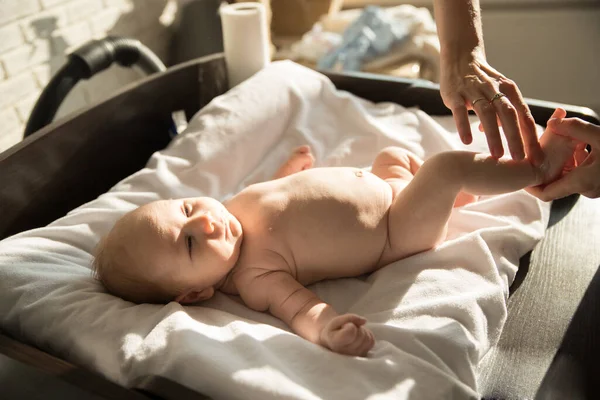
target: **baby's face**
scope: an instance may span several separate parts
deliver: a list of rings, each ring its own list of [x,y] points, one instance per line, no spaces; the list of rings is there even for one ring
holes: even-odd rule
[[[154,282],[170,282],[183,290],[213,286],[223,279],[234,266],[238,258],[242,235],[241,223],[219,202],[211,198],[204,197],[152,202],[137,209],[125,217],[123,228],[128,231],[122,236],[125,240],[138,267],[143,269],[137,272],[148,274]]]

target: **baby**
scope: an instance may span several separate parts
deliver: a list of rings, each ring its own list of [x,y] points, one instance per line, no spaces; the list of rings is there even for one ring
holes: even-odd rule
[[[223,204],[211,198],[192,198],[158,201],[147,204],[123,216],[98,246],[94,263],[95,273],[110,292],[132,302],[168,302],[174,300],[185,305],[208,299],[218,290],[231,295],[239,295],[248,307],[260,311],[267,311],[284,321],[295,333],[310,341],[342,354],[364,356],[374,345],[374,336],[365,326],[366,319],[354,314],[339,315],[305,286],[321,280],[357,276],[372,272],[395,261],[433,248],[445,239],[447,223],[453,207],[476,201],[476,196],[506,193],[552,181],[560,175],[573,156],[574,146],[569,139],[555,134],[547,129],[540,141],[547,160],[539,168],[527,161],[499,160],[486,155],[463,151],[450,151],[434,155],[424,163],[411,153],[398,148],[386,148],[376,156],[370,172],[356,168],[344,167],[312,168],[313,157],[308,146],[298,148],[276,174],[273,180],[249,186]],[[564,110],[558,109],[553,117],[564,117]]]

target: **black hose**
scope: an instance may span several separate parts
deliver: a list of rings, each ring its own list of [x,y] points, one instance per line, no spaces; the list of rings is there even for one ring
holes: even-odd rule
[[[61,103],[71,90],[82,77],[82,71],[83,67],[79,60],[71,60],[59,70],[49,82],[40,95],[28,119],[24,133],[24,137],[26,137],[50,123],[53,119]]]
[[[83,45],[68,56],[67,64],[56,73],[42,92],[31,113],[24,132],[24,137],[28,136],[50,123],[53,119],[62,102],[74,86],[82,79],[88,79],[103,70],[111,66],[114,61],[125,67],[137,66],[148,75],[166,70],[165,66],[153,52],[136,39],[117,37],[107,37],[100,40],[93,40]]]

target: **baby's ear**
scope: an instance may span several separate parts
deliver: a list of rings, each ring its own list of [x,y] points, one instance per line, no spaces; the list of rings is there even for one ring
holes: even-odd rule
[[[209,287],[198,291],[192,289],[182,293],[175,298],[175,301],[181,304],[190,304],[195,303],[206,300],[210,298],[214,295],[214,287]]]

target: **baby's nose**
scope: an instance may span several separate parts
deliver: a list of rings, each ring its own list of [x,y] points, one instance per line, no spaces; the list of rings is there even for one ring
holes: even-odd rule
[[[215,229],[214,223],[215,221],[213,217],[208,213],[204,213],[196,216],[192,218],[192,225],[193,229],[200,233],[200,232],[206,235],[209,235],[213,233]]]

